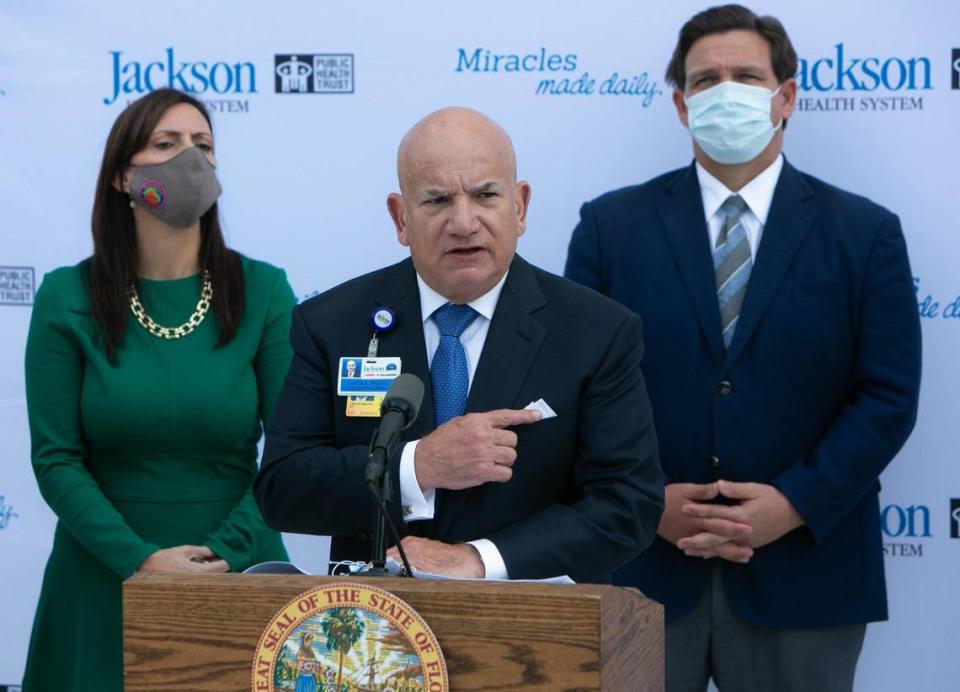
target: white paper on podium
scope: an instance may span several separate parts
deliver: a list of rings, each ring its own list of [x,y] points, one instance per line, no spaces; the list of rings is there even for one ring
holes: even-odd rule
[[[413,577],[430,580],[453,580],[487,582],[537,583],[544,584],[576,584],[569,576],[565,575],[542,579],[528,579],[524,580],[516,579],[474,579],[462,577],[453,577],[425,572],[421,572],[415,569]],[[390,573],[400,576],[403,566],[391,557],[388,557],[385,566]]]
[[[471,579],[456,577],[452,577],[414,570],[413,577],[428,580],[462,580],[473,581],[557,584],[574,584],[575,582],[566,575],[544,579],[521,580],[501,579]],[[271,561],[254,565],[245,570],[242,574],[294,574],[316,576],[290,562],[280,561]],[[388,571],[395,576],[401,576],[402,566],[392,558],[388,558],[385,566]],[[353,574],[363,573],[361,571]]]

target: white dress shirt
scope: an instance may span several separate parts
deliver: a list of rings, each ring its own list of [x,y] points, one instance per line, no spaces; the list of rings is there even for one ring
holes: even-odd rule
[[[738,193],[748,206],[739,219],[745,231],[751,253],[751,259],[755,262],[763,230],[766,223],[776,185],[783,167],[783,157],[780,153],[774,162],[736,193],[730,190],[720,181],[709,173],[699,162],[695,163],[708,230],[711,252],[715,246],[725,218],[720,207],[729,196]]]
[[[490,291],[467,304],[479,314],[459,337],[464,348],[467,360],[469,386],[472,383],[493,315],[507,275],[505,275]],[[428,520],[434,517],[435,489],[423,493],[416,478],[414,461],[415,450],[419,441],[406,443],[402,451],[399,473],[401,501],[405,521]],[[418,274],[417,278],[428,363],[430,367],[441,338],[439,329],[431,317],[436,310],[450,301],[429,287]],[[505,564],[499,551],[488,538],[468,542],[477,549],[485,568],[485,577],[489,579],[509,579]]]

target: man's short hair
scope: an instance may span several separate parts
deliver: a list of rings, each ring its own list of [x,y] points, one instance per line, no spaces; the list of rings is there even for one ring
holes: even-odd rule
[[[668,84],[683,91],[685,87],[685,60],[692,45],[698,40],[709,35],[738,30],[753,31],[765,39],[770,48],[773,72],[780,83],[796,74],[798,67],[798,60],[796,52],[781,22],[772,16],[759,17],[749,9],[740,5],[731,4],[709,8],[695,15],[683,25],[679,33],[678,41],[666,72],[666,80]]]

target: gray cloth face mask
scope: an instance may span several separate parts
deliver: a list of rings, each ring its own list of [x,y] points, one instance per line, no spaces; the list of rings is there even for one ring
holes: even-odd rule
[[[186,228],[197,222],[213,205],[222,192],[214,167],[198,147],[189,147],[180,154],[163,163],[135,166],[130,183],[129,190],[132,201],[164,223],[177,228]]]

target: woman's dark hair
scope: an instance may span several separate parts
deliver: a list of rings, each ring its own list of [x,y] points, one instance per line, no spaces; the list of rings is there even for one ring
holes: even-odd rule
[[[685,87],[685,60],[692,45],[698,40],[709,35],[738,30],[753,31],[762,37],[770,46],[772,69],[779,83],[797,74],[798,62],[797,55],[783,26],[776,18],[768,16],[759,17],[749,9],[740,5],[731,4],[707,9],[695,15],[683,25],[679,33],[678,41],[666,72],[666,82],[682,91]]]
[[[144,148],[162,116],[172,106],[182,103],[195,107],[212,126],[210,116],[202,103],[189,95],[173,89],[159,89],[133,102],[116,119],[109,134],[97,183],[92,215],[93,255],[87,264],[85,275],[93,316],[98,325],[108,359],[115,364],[115,351],[123,341],[129,313],[128,290],[132,284],[139,292],[137,241],[134,219],[128,195],[114,188],[113,181],[121,179],[133,156]],[[239,256],[226,247],[218,217],[218,205],[214,204],[200,219],[201,241],[198,260],[202,269],[210,273],[213,289],[212,307],[219,333],[218,347],[227,343],[235,336],[244,307],[244,278]]]

